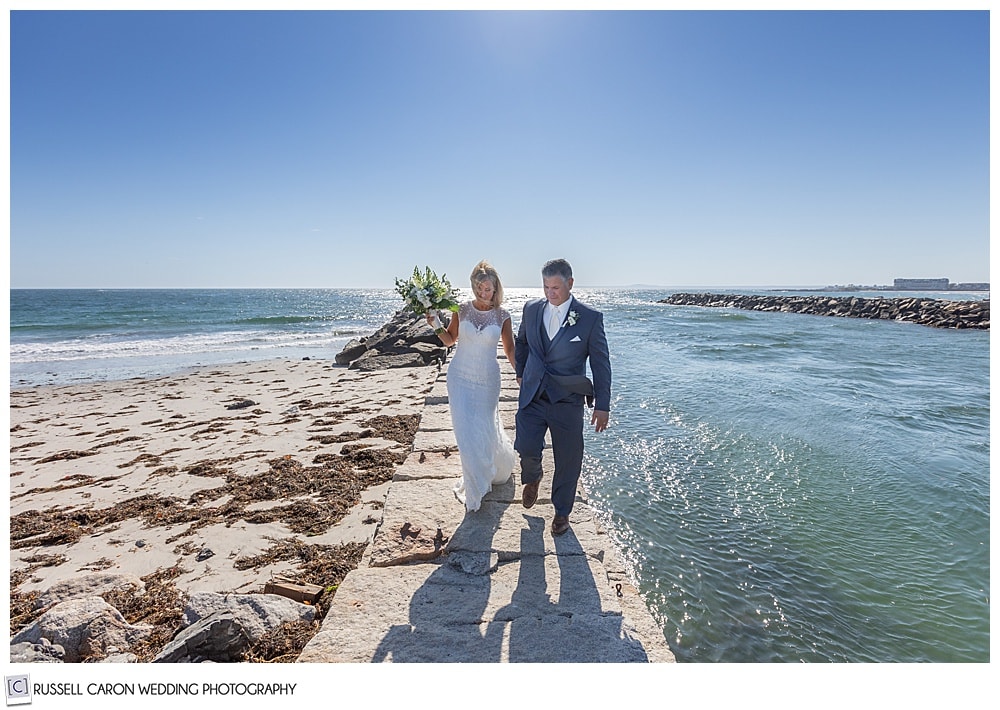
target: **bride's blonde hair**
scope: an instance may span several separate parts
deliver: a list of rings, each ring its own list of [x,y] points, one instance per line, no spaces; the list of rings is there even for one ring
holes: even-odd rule
[[[495,308],[499,307],[503,301],[503,288],[498,274],[496,270],[487,260],[483,260],[474,267],[470,276],[470,280],[474,297],[477,284],[488,280],[492,282],[494,290],[492,305]]]

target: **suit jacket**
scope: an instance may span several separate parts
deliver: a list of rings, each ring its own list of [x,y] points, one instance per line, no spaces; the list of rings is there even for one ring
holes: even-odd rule
[[[610,412],[611,369],[602,313],[571,297],[566,321],[550,343],[545,333],[543,321],[545,298],[525,303],[515,345],[515,372],[521,380],[519,407],[525,407],[540,391],[544,391],[552,402],[567,401],[582,403],[585,396],[592,393],[596,409]],[[586,378],[586,365],[588,358],[593,379],[592,389]],[[576,313],[575,324],[569,324],[570,314]]]

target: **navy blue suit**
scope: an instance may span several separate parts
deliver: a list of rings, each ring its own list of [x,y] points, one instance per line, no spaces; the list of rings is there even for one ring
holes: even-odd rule
[[[544,323],[545,298],[525,304],[515,344],[515,371],[521,381],[517,414],[515,448],[521,456],[521,484],[538,481],[542,477],[541,460],[546,430],[551,436],[555,465],[551,496],[556,516],[568,516],[572,509],[583,458],[583,403],[593,397],[596,410],[610,411],[611,367],[602,313],[571,297],[567,318],[553,339],[549,340]],[[593,377],[592,387],[585,377],[588,359]]]

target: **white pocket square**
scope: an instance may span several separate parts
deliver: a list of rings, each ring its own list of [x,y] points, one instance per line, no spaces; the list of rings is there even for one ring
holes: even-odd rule
[[[572,342],[581,342],[581,340],[579,336],[575,336],[569,341]]]

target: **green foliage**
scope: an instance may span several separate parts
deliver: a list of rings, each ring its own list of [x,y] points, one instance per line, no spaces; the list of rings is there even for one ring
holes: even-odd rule
[[[433,310],[446,310],[455,312],[459,310],[458,291],[452,287],[444,274],[440,278],[427,266],[422,274],[419,268],[415,266],[411,277],[407,280],[395,278],[395,289],[404,300],[406,307],[416,314],[423,314]]]

